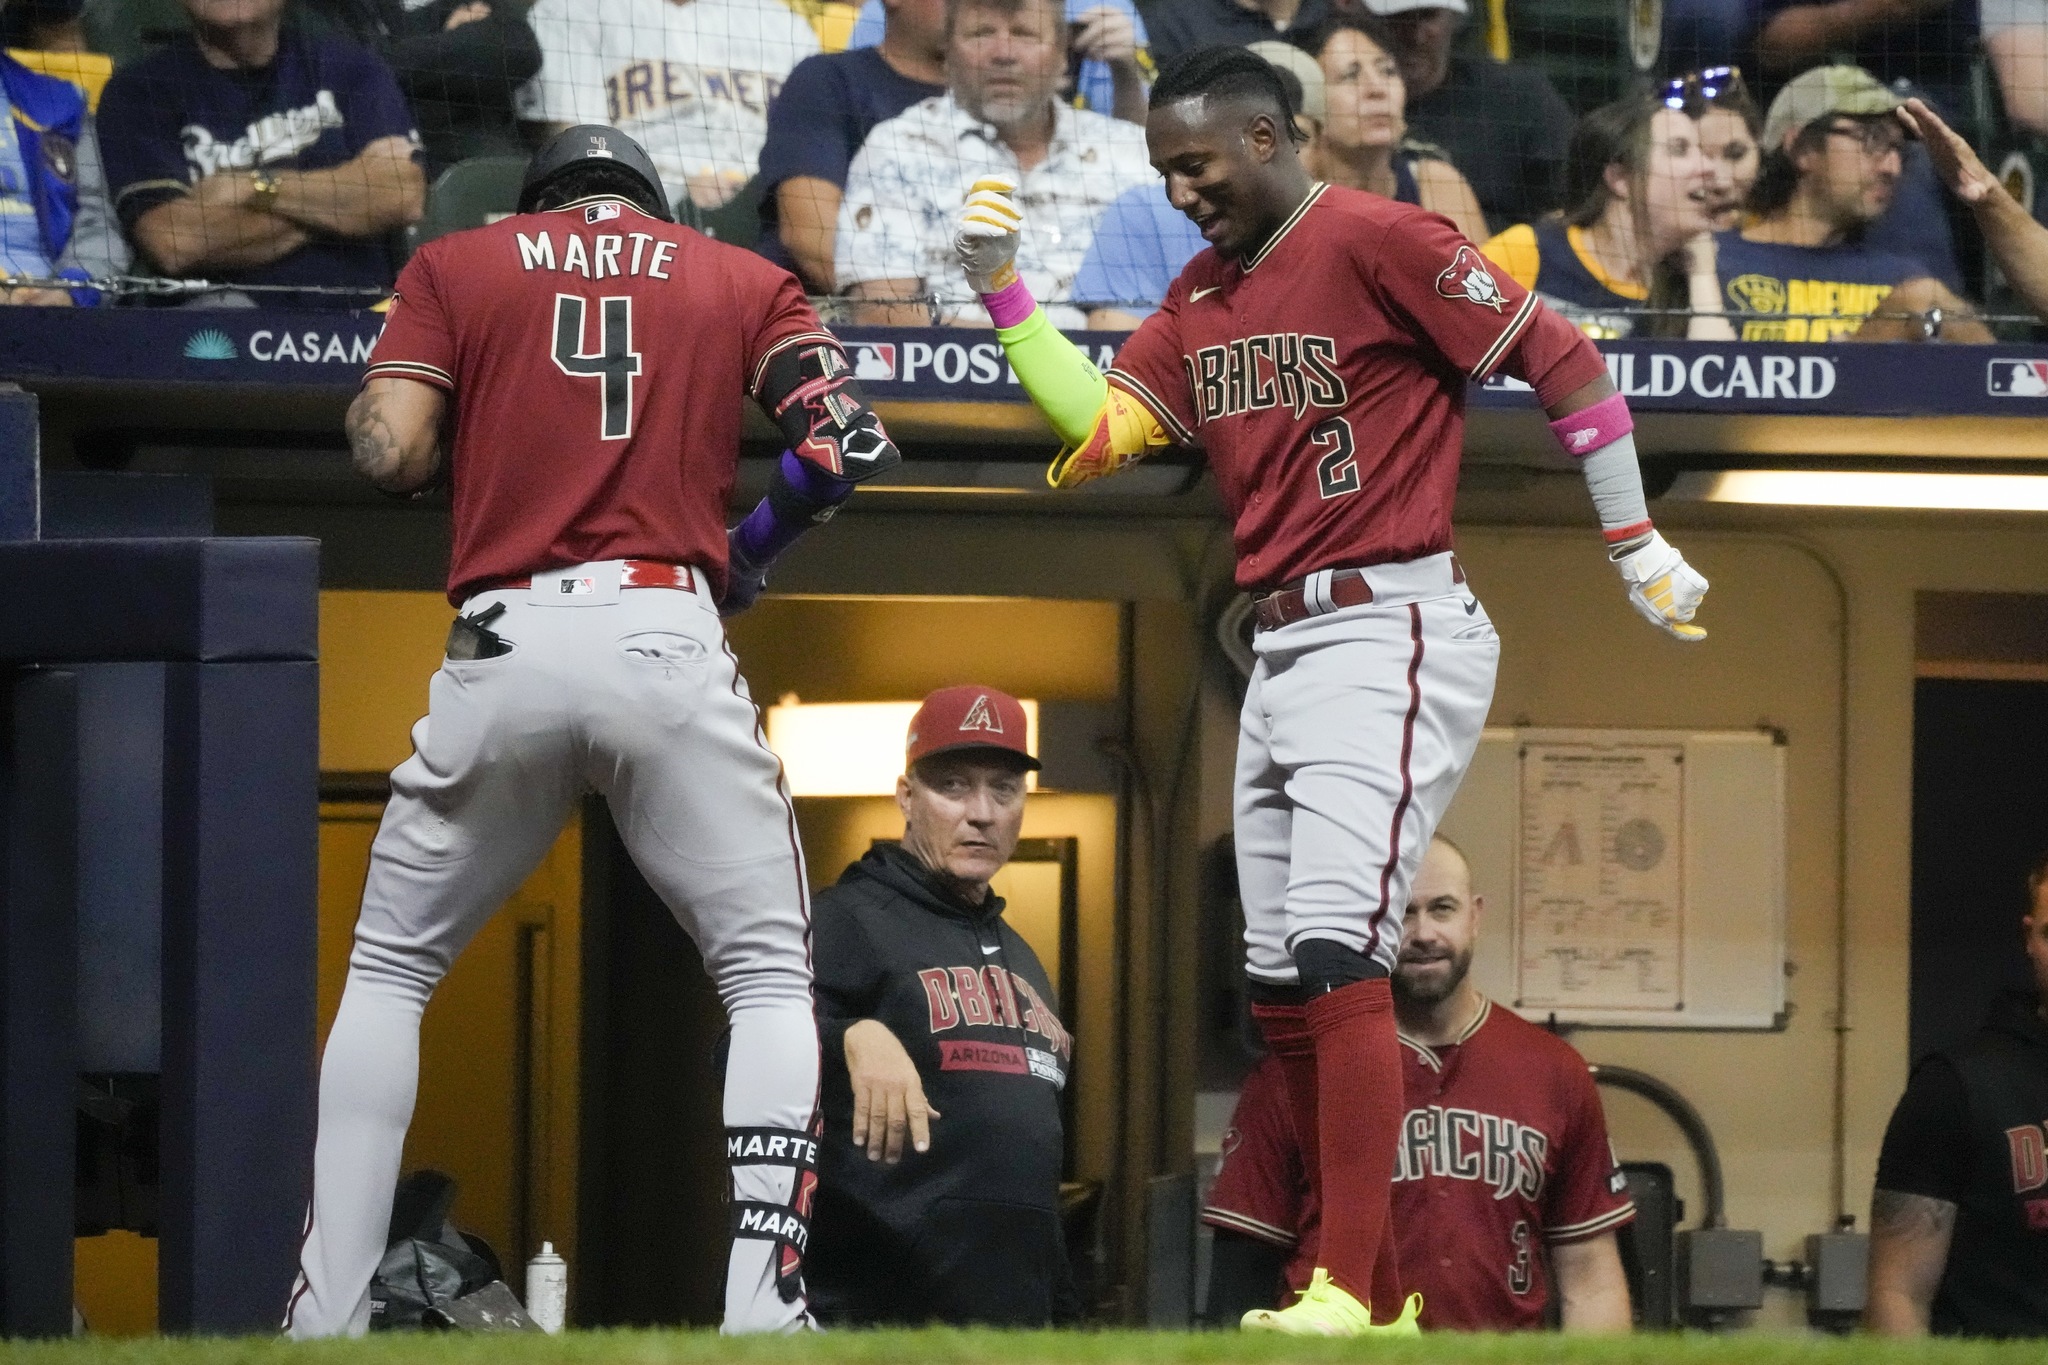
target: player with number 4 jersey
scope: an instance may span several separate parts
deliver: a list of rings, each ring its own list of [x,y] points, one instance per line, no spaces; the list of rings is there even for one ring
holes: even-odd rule
[[[427,244],[410,261],[347,424],[356,468],[384,491],[407,495],[447,481],[454,505],[449,597],[461,609],[373,846],[345,989],[323,1058],[312,1209],[285,1326],[297,1338],[364,1332],[417,1084],[420,1013],[457,954],[541,860],[586,791],[601,793],[636,865],[695,942],[732,1024],[723,1106],[733,1242],[724,1286],[726,1331],[781,1331],[810,1325],[800,1267],[817,1173],[819,1047],[812,1010],[807,883],[789,796],[719,620],[753,601],[775,556],[898,455],[852,379],[852,367],[785,270],[675,224],[654,166],[635,142],[607,126],[570,128],[533,159],[514,218]],[[736,476],[743,395],[760,404],[790,441],[761,504],[730,532],[723,519]]]
[[[1680,640],[1704,638],[1690,622],[1708,586],[1650,523],[1626,406],[1585,337],[1504,276],[1444,219],[1373,195],[1315,183],[1299,161],[1288,95],[1272,67],[1240,48],[1205,48],[1183,55],[1153,86],[1146,140],[1166,195],[1208,241],[1103,375],[1049,324],[1013,267],[1023,217],[1000,179],[974,185],[958,219],[956,250],[1019,379],[1065,443],[1048,480],[1070,488],[1172,444],[1203,451],[1234,526],[1238,584],[1255,596],[1257,661],[1242,710],[1235,792],[1235,832],[1255,1014],[1282,1066],[1308,1169],[1324,1210],[1309,1291],[1293,1307],[1245,1315],[1247,1329],[1333,1335],[1413,1331],[1420,1305],[1403,1297],[1388,1204],[1402,1117],[1401,1059],[1388,988],[1411,878],[1476,748],[1493,692],[1499,641],[1450,549],[1466,387],[1499,371],[1528,381],[1568,453],[1581,459],[1612,557],[1635,609]]]

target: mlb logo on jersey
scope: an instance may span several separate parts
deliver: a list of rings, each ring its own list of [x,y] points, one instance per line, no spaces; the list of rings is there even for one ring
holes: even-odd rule
[[[586,225],[591,225],[602,221],[620,218],[621,207],[618,203],[604,202],[587,206],[585,212]]]
[[[869,381],[873,380],[894,381],[898,376],[897,346],[892,343],[872,343],[857,345],[854,349],[854,377],[858,380]]]
[[[591,577],[566,577],[559,580],[557,591],[563,595],[590,595],[596,592],[596,580]]]
[[[2048,360],[1993,359],[1987,362],[1987,392],[1993,396],[2020,397],[2048,397]]]

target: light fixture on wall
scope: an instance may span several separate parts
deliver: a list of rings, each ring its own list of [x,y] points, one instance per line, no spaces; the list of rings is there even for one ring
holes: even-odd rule
[[[798,797],[876,796],[893,794],[897,777],[902,773],[907,731],[920,702],[804,703],[793,693],[766,709],[768,745],[782,761],[792,794]],[[1026,747],[1035,757],[1038,753],[1039,704],[1029,699],[1021,700],[1027,722]]]
[[[1690,472],[1679,475],[1666,495],[1672,499],[1730,503],[1939,510],[2048,511],[2048,475],[1890,471],[1738,469]]]

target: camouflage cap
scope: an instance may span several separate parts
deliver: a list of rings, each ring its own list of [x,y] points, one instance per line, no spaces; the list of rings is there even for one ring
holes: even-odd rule
[[[1766,150],[1782,148],[1787,134],[1801,131],[1816,120],[1836,115],[1866,116],[1890,113],[1901,105],[1903,100],[1868,71],[1853,65],[1841,64],[1810,68],[1785,85],[1773,100],[1766,115],[1761,141]]]

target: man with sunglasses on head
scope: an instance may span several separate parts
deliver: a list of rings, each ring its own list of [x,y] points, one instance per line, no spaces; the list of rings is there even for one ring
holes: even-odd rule
[[[1872,247],[1863,241],[1865,231],[1893,202],[1902,172],[1906,133],[1894,114],[1900,99],[1861,67],[1838,65],[1811,69],[1787,84],[1773,101],[1764,121],[1762,165],[1750,195],[1750,223],[1716,238],[1718,269],[1724,299],[1740,339],[1757,341],[1934,340],[1983,343],[1994,338],[1967,303],[1912,258]]]

